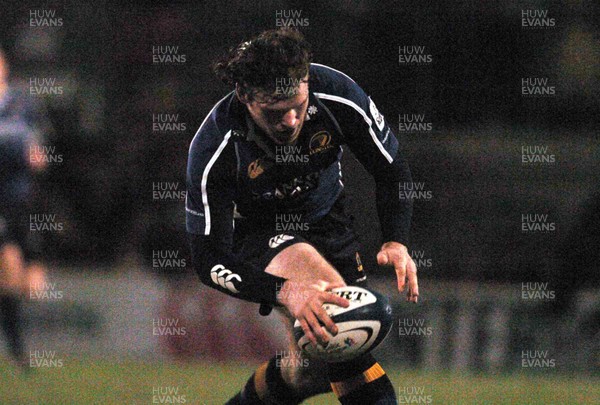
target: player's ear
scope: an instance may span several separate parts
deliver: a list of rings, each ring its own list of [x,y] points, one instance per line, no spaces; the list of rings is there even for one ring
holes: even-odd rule
[[[248,95],[244,92],[242,90],[240,86],[236,83],[235,93],[239,101],[244,104],[249,104],[250,101]]]

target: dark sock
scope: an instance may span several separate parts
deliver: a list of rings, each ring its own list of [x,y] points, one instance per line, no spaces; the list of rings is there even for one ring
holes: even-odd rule
[[[295,391],[284,381],[281,374],[281,370],[277,365],[277,357],[272,357],[269,362],[262,364],[247,382],[243,390],[225,404],[228,405],[259,405],[275,403],[279,405],[296,405],[301,403],[305,398],[297,395]]]
[[[370,404],[377,405],[397,404],[394,388],[385,372],[371,355],[367,354],[351,361],[339,363],[328,363],[328,373],[332,388],[339,400],[344,405],[366,405]]]
[[[265,380],[266,370],[268,366],[268,363],[263,363],[248,380],[242,391],[228,401],[225,405],[263,405],[264,403],[261,399],[257,391],[257,381],[258,383],[258,389],[263,397],[266,390],[266,384]]]
[[[274,357],[269,360],[266,372],[267,398],[274,403],[282,405],[296,405],[301,403],[305,398],[298,395],[295,390],[286,383],[281,374],[281,367],[278,367],[278,362],[279,358]]]
[[[0,313],[2,329],[3,329],[6,336],[10,352],[14,359],[19,362],[24,362],[25,360],[23,338],[21,328],[21,321],[20,301],[19,297],[11,295],[3,295],[0,299]]]
[[[241,392],[235,395],[235,396],[225,403],[225,405],[242,405],[241,398]]]

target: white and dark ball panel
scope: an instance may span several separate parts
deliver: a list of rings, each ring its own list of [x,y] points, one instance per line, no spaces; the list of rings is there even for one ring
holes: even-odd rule
[[[315,347],[311,345],[297,321],[294,326],[294,334],[299,347],[309,355],[330,362],[337,362],[349,360],[371,351],[383,341],[391,329],[393,319],[391,306],[387,298],[376,292],[361,287],[351,286],[345,286],[331,291],[349,300],[351,305],[347,308],[331,304],[324,304],[323,307],[338,327],[338,334],[334,337],[326,331],[330,339],[327,345],[323,346],[319,344]]]

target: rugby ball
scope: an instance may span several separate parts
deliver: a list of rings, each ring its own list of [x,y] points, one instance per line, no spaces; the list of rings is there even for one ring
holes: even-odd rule
[[[319,344],[315,347],[305,335],[298,320],[294,325],[294,337],[299,347],[308,355],[328,362],[340,362],[347,361],[369,352],[379,345],[389,333],[393,324],[392,308],[387,298],[379,293],[361,287],[351,286],[346,286],[333,289],[332,292],[349,300],[350,306],[345,308],[329,303],[322,304],[324,309],[338,327],[338,334],[334,336],[324,329],[329,337],[329,341],[325,347]]]

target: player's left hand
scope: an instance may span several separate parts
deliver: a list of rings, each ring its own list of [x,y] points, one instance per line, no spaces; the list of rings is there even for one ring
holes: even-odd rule
[[[377,256],[377,261],[379,265],[390,265],[394,266],[397,275],[398,283],[398,290],[403,293],[406,282],[408,279],[407,301],[416,302],[418,301],[419,292],[418,288],[417,269],[413,260],[410,256],[406,247],[400,243],[392,241],[383,244]]]

